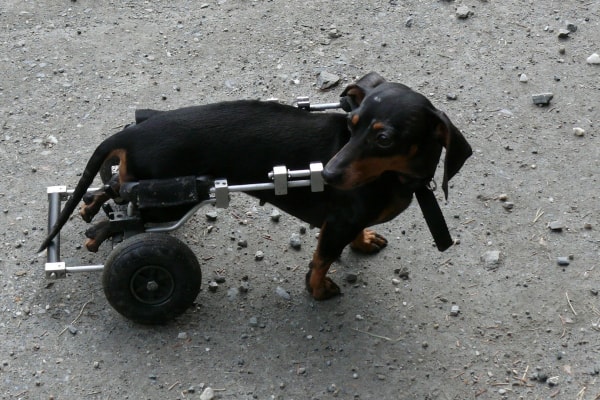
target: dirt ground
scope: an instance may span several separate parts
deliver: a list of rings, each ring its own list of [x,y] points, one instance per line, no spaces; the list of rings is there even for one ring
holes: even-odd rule
[[[314,1],[210,0],[126,1],[4,0],[0,6],[0,157],[3,173],[0,182],[0,260],[0,398],[5,399],[193,399],[210,398],[206,387],[214,388],[214,399],[598,399],[600,395],[600,184],[600,66],[585,62],[593,53],[600,53],[600,2],[595,0],[501,1]],[[136,108],[168,109],[223,100],[273,97],[288,103],[305,94],[315,103],[335,101],[345,84],[370,71],[413,87],[447,113],[473,146],[474,154],[451,184],[449,200],[441,204],[453,236],[461,242],[444,253],[437,252],[416,202],[397,219],[377,228],[391,243],[381,254],[365,257],[346,250],[330,272],[345,294],[331,301],[314,302],[304,290],[304,275],[317,240],[314,228],[301,235],[302,249],[291,250],[288,239],[304,225],[287,214],[276,224],[270,219],[273,208],[240,194],[211,223],[202,211],[175,234],[193,249],[203,267],[202,290],[193,308],[166,326],[136,325],[113,310],[104,297],[100,273],[77,273],[53,282],[44,276],[45,255],[35,253],[47,230],[46,186],[74,186],[96,144],[131,121]],[[86,223],[74,217],[62,231],[62,259],[69,265],[102,264],[112,249],[106,243],[96,255],[82,248]],[[317,76],[322,70],[341,77],[338,85],[327,91],[319,90]],[[548,92],[555,95],[547,107],[534,106],[531,95]],[[213,293],[206,288],[216,272],[226,278]],[[245,278],[249,292],[237,290]],[[262,261],[254,260],[257,250],[265,253]],[[396,273],[408,269],[407,281]],[[356,275],[356,283],[344,279],[350,274]],[[456,16],[463,6],[467,18]],[[566,39],[558,34],[570,26]],[[553,221],[563,230],[550,230]],[[570,265],[557,265],[560,256]]]

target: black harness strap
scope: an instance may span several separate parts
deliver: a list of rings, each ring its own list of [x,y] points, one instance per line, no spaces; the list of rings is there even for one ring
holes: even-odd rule
[[[426,186],[420,186],[415,192],[416,197],[425,219],[431,233],[438,249],[443,252],[447,249],[454,243],[449,231],[445,220],[436,198],[432,190]]]

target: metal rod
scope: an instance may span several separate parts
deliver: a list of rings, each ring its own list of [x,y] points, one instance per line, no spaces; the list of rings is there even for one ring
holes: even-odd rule
[[[70,273],[81,272],[94,272],[101,271],[104,269],[104,265],[89,265],[87,266],[79,266],[67,267],[65,268],[66,272]]]
[[[317,111],[331,109],[336,109],[341,108],[341,104],[339,102],[337,103],[328,103],[320,104],[310,105],[309,110],[312,111]]]
[[[150,227],[145,229],[146,232],[169,232],[174,230],[180,227],[196,213],[198,209],[206,205],[215,203],[216,199],[209,199],[199,203],[191,209],[178,221],[173,224],[164,226],[160,226]]]
[[[60,213],[61,205],[61,193],[58,191],[48,191],[48,200],[49,204],[48,219],[48,233],[53,228],[57,220]],[[60,231],[52,240],[49,244],[47,248],[47,261],[52,263],[60,261]]]

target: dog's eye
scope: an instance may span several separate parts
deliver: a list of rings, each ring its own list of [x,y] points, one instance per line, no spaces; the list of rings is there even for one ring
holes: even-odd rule
[[[390,147],[393,143],[393,141],[390,135],[384,132],[378,132],[375,138],[377,145],[383,148],[385,148]]]

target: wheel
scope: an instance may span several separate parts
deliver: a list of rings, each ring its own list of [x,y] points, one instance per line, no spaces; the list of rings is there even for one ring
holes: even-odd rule
[[[139,323],[148,324],[163,324],[183,313],[191,306],[199,293],[201,281],[201,269],[196,257],[189,247],[179,240],[166,234],[154,233],[140,233],[126,240],[114,248],[105,263],[102,280],[105,296],[113,308],[127,318]]]

